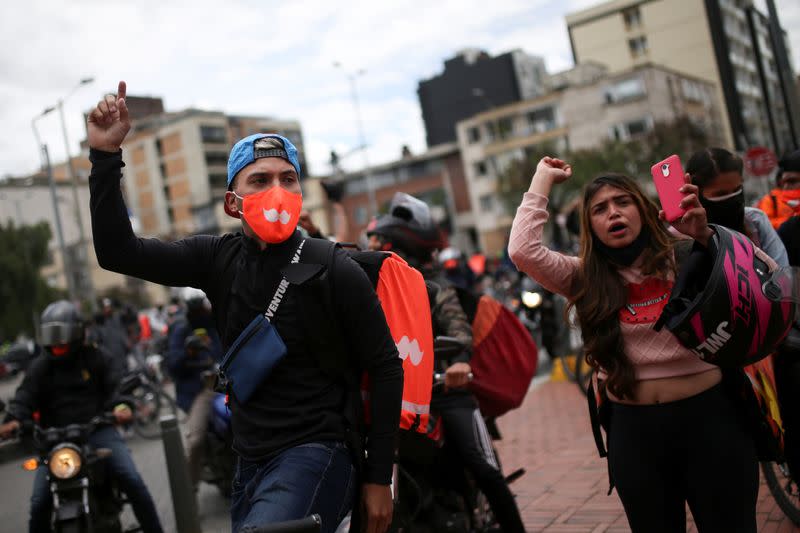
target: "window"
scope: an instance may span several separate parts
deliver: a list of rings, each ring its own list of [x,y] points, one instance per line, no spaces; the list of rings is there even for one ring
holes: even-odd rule
[[[476,143],[481,141],[480,129],[478,127],[472,127],[468,129],[468,142],[471,144]]]
[[[364,206],[357,206],[354,210],[354,219],[357,224],[362,225],[367,223],[367,208]]]
[[[634,7],[623,12],[623,17],[626,29],[627,30],[632,30],[640,27],[642,22],[641,19],[641,13],[638,7]]]
[[[644,36],[641,36],[628,40],[629,47],[631,54],[632,58],[638,58],[647,54],[648,48],[647,38]]]
[[[540,133],[548,131],[556,127],[555,120],[555,110],[551,107],[547,107],[532,111],[527,114],[528,125],[532,133]]]
[[[481,211],[485,212],[489,212],[493,211],[494,207],[494,197],[490,194],[480,196],[479,201]]]
[[[201,140],[205,143],[227,143],[227,137],[226,128],[219,126],[204,126],[200,125],[201,135]]]
[[[644,134],[652,129],[653,125],[652,117],[648,117],[650,116],[628,121],[614,125],[609,128],[609,133],[612,138],[619,141],[627,141],[633,138]]]
[[[209,174],[209,183],[212,188],[227,188],[227,174]]]
[[[479,161],[474,164],[474,167],[475,173],[478,177],[482,177],[486,175],[487,170],[486,163],[483,161]]]
[[[497,124],[499,137],[503,139],[510,137],[513,129],[512,120],[507,117],[499,120]]]
[[[228,160],[228,154],[223,152],[207,152],[205,155],[205,161],[208,166],[217,165],[226,165]]]
[[[607,103],[616,103],[631,100],[645,96],[646,92],[644,81],[640,77],[635,77],[620,81],[610,86],[605,89],[605,98]]]

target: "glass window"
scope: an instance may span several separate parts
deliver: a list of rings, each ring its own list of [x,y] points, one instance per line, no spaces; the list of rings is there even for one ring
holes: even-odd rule
[[[227,188],[227,174],[209,174],[209,183],[212,188]]]
[[[468,129],[468,140],[470,144],[480,142],[481,138],[480,129],[477,127],[472,127]]]
[[[494,196],[490,194],[480,196],[479,201],[481,211],[485,212],[489,212],[493,211],[494,207]]]
[[[512,120],[507,117],[501,119],[497,122],[498,132],[501,139],[505,139],[511,136],[513,128]]]
[[[223,143],[227,142],[227,133],[225,128],[220,126],[210,126],[200,125],[202,143]]]
[[[635,8],[628,9],[623,12],[623,16],[626,29],[629,30],[635,29],[641,26],[641,13],[638,7],[633,7]]]
[[[362,225],[367,223],[367,208],[364,206],[357,206],[354,210],[354,219],[357,224]]]
[[[645,55],[648,50],[648,45],[646,36],[641,36],[628,40],[629,48],[632,58],[638,58]]]
[[[223,152],[207,152],[205,155],[205,160],[207,165],[226,165],[228,160],[228,154]]]
[[[644,82],[640,77],[635,77],[620,81],[610,86],[605,89],[605,95],[607,103],[615,103],[640,98],[646,94],[646,90]]]
[[[555,111],[553,107],[547,107],[535,110],[528,113],[527,118],[531,133],[540,133],[548,131],[555,128]]]
[[[475,173],[478,177],[482,177],[486,175],[487,170],[485,161],[479,161],[474,164],[474,167]]]

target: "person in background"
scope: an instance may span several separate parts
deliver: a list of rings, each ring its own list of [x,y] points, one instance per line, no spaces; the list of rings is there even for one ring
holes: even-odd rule
[[[784,200],[787,206],[791,207],[791,215],[779,226],[778,233],[787,250],[790,265],[800,267],[800,149],[789,154],[780,160],[780,180]]]
[[[122,424],[131,422],[132,411],[117,394],[119,376],[109,364],[108,356],[100,349],[85,342],[84,321],[76,306],[62,299],[47,306],[41,315],[41,340],[44,350],[32,363],[9,408],[5,423],[0,426],[0,437],[7,438],[38,410],[42,427],[64,427],[70,424],[86,424],[93,418],[112,410],[117,423]],[[88,438],[90,444],[96,448],[106,448],[112,451],[107,460],[112,474],[131,503],[136,517],[145,533],[160,533],[162,529],[152,497],[137,470],[126,445],[114,427],[106,426],[97,429]],[[47,479],[47,466],[43,464],[36,471],[31,500],[29,528],[30,533],[50,532],[52,501]]]
[[[780,160],[776,177],[776,187],[758,201],[757,207],[766,213],[771,223],[776,230],[780,228],[782,224],[800,212],[800,149],[786,155]]]
[[[693,184],[699,188],[699,200],[706,212],[708,223],[721,225],[739,232],[751,239],[753,243],[767,254],[780,266],[788,266],[788,260],[785,247],[763,211],[759,209],[745,206],[743,184],[743,162],[741,158],[722,148],[709,148],[694,153],[687,162],[685,170],[691,177]]]

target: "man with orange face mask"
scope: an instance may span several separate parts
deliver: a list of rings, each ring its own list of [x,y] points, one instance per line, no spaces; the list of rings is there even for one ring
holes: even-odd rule
[[[276,134],[255,134],[238,141],[230,152],[224,208],[227,215],[241,220],[241,232],[219,236],[200,235],[173,242],[137,238],[131,228],[119,183],[123,164],[121,146],[131,126],[125,101],[126,85],[120,81],[118,94],[106,96],[89,115],[87,128],[92,166],[90,184],[93,237],[99,264],[104,268],[164,285],[196,287],[204,291],[212,305],[215,322],[225,350],[240,345],[240,336],[259,315],[268,317],[276,349],[264,352],[265,359],[280,352],[274,365],[244,394],[233,379],[230,390],[234,450],[239,457],[233,484],[231,516],[234,533],[318,513],[322,519],[322,532],[333,532],[349,509],[362,510],[367,533],[384,533],[391,523],[392,511],[390,484],[403,385],[402,365],[379,302],[367,276],[341,249],[335,249],[329,273],[326,266],[301,264],[303,247],[308,240],[296,229],[302,208],[301,171],[295,147],[288,139]],[[325,344],[302,307],[308,305],[309,283],[323,277],[331,279],[338,334],[348,343],[350,358],[341,370],[326,367],[318,346]],[[353,379],[363,371],[369,372],[371,385],[370,408],[372,423],[366,434],[366,453],[352,453],[352,435],[356,430],[349,409]],[[300,261],[299,273],[306,276],[300,280],[286,273],[290,264]],[[246,359],[245,369],[254,371],[261,361]]]
[[[800,149],[780,159],[780,181],[786,204],[792,208],[792,214],[778,229],[778,233],[785,245],[791,266],[800,267]]]
[[[759,200],[757,207],[766,213],[775,230],[778,230],[789,218],[800,214],[800,151],[796,151],[781,158],[776,179],[777,187]]]

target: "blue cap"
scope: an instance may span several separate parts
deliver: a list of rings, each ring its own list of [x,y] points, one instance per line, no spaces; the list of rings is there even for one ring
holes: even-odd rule
[[[236,174],[246,166],[254,162],[256,159],[264,157],[280,157],[288,161],[295,169],[299,178],[301,174],[301,170],[297,155],[297,149],[289,139],[277,134],[266,134],[260,133],[251,135],[240,140],[234,145],[230,153],[227,169],[227,186],[230,187]],[[260,139],[269,137],[278,139],[283,143],[285,150],[257,148],[255,143]]]

